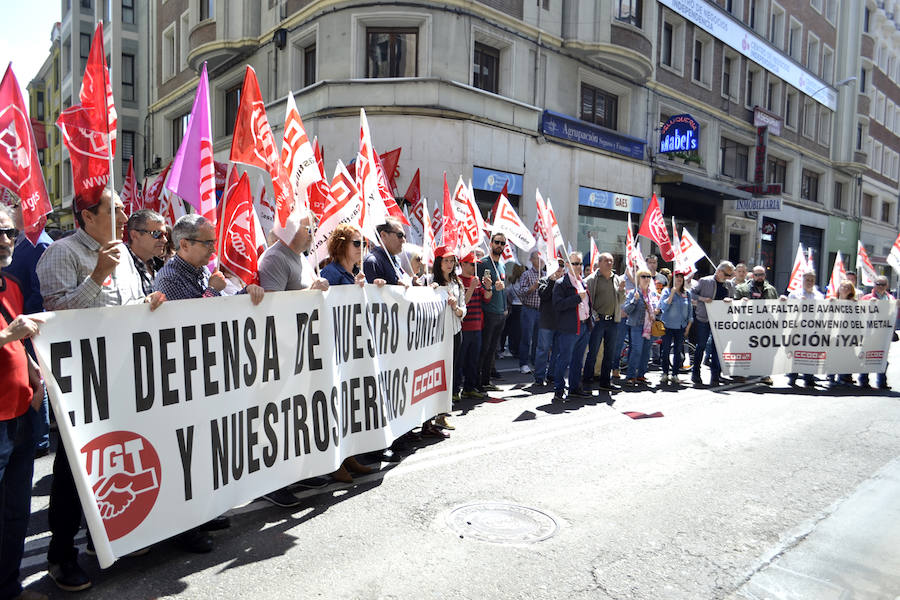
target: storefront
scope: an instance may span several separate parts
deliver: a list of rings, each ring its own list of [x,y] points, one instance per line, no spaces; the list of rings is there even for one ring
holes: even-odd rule
[[[639,197],[579,186],[578,197],[578,229],[577,248],[586,254],[590,251],[590,238],[593,237],[600,252],[610,252],[614,257],[616,271],[622,272],[626,242],[627,217],[630,213],[634,230],[639,223],[645,200]]]
[[[507,185],[507,190],[511,204],[518,210],[523,188],[523,176],[519,174],[473,166],[472,184],[476,200],[484,215],[487,215],[505,185]],[[447,181],[452,195],[455,182]]]
[[[855,270],[856,255],[859,226],[857,221],[853,220],[830,216],[828,222],[828,226],[826,238],[826,245],[828,254],[827,261],[823,266],[825,270],[823,276],[829,279],[834,264],[837,252],[841,253],[843,263],[846,270]]]

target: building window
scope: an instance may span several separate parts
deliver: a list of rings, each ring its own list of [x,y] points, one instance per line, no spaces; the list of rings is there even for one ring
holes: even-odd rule
[[[172,156],[174,156],[177,152],[187,127],[189,117],[189,113],[185,113],[172,120]]]
[[[756,20],[757,4],[757,0],[750,0],[749,9],[748,19],[748,23],[750,28],[756,30]]]
[[[861,210],[862,216],[872,218],[873,216],[873,212],[874,198],[872,195],[864,193],[862,197],[862,203]]]
[[[417,77],[417,29],[405,29],[367,28],[366,32],[367,40],[367,56],[366,77],[371,78],[398,77]]]
[[[809,34],[807,45],[807,67],[809,70],[817,75],[819,74],[819,40],[813,36]]]
[[[784,35],[785,13],[784,9],[774,4],[772,6],[771,25],[769,35],[769,41],[775,45],[780,49],[784,50]]]
[[[613,130],[617,129],[617,112],[618,98],[590,85],[581,83],[581,119]]]
[[[225,135],[231,135],[234,131],[238,110],[240,103],[240,97],[242,85],[238,85],[225,92]]]
[[[200,11],[199,20],[203,21],[215,18],[214,4],[214,0],[200,0],[199,4]]]
[[[784,115],[786,123],[786,126],[796,130],[797,124],[797,110],[798,104],[796,91],[791,90],[786,94],[785,111]]]
[[[500,52],[496,49],[477,42],[475,44],[473,66],[473,86],[486,91],[494,93],[498,93],[499,89],[499,72]]]
[[[722,95],[729,97],[731,96],[731,79],[733,59],[726,55],[723,59],[722,80]]]
[[[129,159],[134,156],[135,138],[135,132],[133,131],[124,130],[122,133],[121,143],[122,173],[123,180],[127,174]]]
[[[316,82],[316,45],[313,44],[303,49],[304,87],[312,85]]]
[[[123,101],[135,101],[135,90],[134,55],[128,54],[122,54],[122,71],[121,75],[122,85],[122,97]]]
[[[822,76],[826,83],[831,84],[833,83],[834,64],[834,53],[832,49],[826,45],[823,50],[822,65]]]
[[[859,91],[861,94],[865,94],[867,90],[867,71],[863,66],[860,70],[859,83]]]
[[[79,51],[81,62],[80,61],[82,73],[85,69],[90,52],[92,39],[91,38],[91,34],[87,33],[79,33]]]
[[[93,9],[93,0],[80,0],[80,4],[81,8],[88,9]]]
[[[787,161],[771,156],[767,157],[767,183],[779,183],[784,188],[786,183],[787,165]]]
[[[884,201],[886,202],[882,202],[881,220],[886,223],[891,223],[891,203]]]
[[[803,108],[803,116],[802,118],[803,122],[802,133],[805,137],[812,138],[815,133],[815,126],[816,110],[812,100],[808,99],[804,101]]]
[[[37,118],[39,121],[43,121],[45,117],[44,98],[44,91],[37,91],[36,96],[36,106]]]
[[[756,91],[757,87],[756,82],[758,78],[759,71],[752,69],[749,61],[748,61],[746,77],[745,104],[748,107],[752,107],[757,104]]]
[[[617,10],[616,19],[620,21],[626,22],[636,27],[640,28],[642,24],[642,0],[617,0]]]
[[[791,21],[788,40],[788,54],[799,63],[801,59],[802,45],[802,25],[793,19]]]
[[[836,181],[834,183],[834,192],[833,205],[836,210],[845,210],[844,201],[844,183]]]
[[[868,33],[870,29],[870,10],[867,5],[864,10],[863,29],[864,32]]]
[[[662,33],[661,54],[660,63],[670,67],[672,66],[672,53],[673,47],[674,29],[672,24],[664,21]]]
[[[818,202],[818,191],[819,175],[809,170],[803,169],[802,171],[800,196],[802,199],[814,202]]]
[[[128,24],[134,24],[134,0],[122,0],[122,22]]]
[[[858,151],[862,151],[864,135],[863,134],[863,127],[862,123],[857,123],[856,150]]]
[[[693,70],[692,76],[695,81],[702,81],[703,69],[703,60],[702,62],[704,45],[701,40],[695,40],[694,45]]]
[[[720,151],[721,173],[723,175],[742,180],[747,180],[749,155],[749,146],[743,145],[723,137],[720,142]]]
[[[174,76],[177,71],[176,65],[175,40],[175,24],[173,23],[163,31],[162,38],[162,77],[164,81]]]

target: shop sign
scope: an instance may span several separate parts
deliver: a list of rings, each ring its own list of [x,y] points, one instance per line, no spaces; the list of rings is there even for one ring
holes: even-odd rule
[[[741,211],[782,211],[782,198],[778,196],[776,197],[755,197],[747,199],[736,199],[736,210]]]
[[[643,209],[643,198],[580,186],[579,189],[579,205],[618,211],[635,213],[640,214]]]
[[[496,192],[501,192],[505,182],[508,184],[508,194],[515,195],[521,196],[523,188],[523,177],[522,175],[477,167],[473,167],[472,186],[475,189]]]
[[[690,152],[698,150],[698,145],[700,130],[698,122],[689,114],[681,114],[670,117],[663,125],[660,131],[659,153],[680,152]]]
[[[542,115],[541,126],[541,132],[546,135],[579,143],[639,160],[644,158],[644,151],[645,141],[640,139],[615,133],[602,127],[580,120],[576,118],[549,110],[545,110]]]

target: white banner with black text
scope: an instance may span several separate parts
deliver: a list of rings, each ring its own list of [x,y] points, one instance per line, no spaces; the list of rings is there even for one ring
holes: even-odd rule
[[[49,312],[35,345],[101,567],[108,567],[116,558],[201,524],[236,506],[302,479],[335,471],[346,457],[386,448],[396,438],[451,407],[453,344],[445,293],[428,288],[347,286],[318,291],[267,293],[259,306],[252,306],[248,295],[167,302],[152,313],[146,305]]]

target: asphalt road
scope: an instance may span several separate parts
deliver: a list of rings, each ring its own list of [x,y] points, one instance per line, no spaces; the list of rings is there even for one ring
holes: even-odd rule
[[[355,485],[296,490],[304,503],[296,509],[281,509],[260,501],[232,510],[232,528],[215,534],[216,550],[208,555],[188,555],[170,543],[157,544],[147,556],[124,559],[102,572],[93,558],[81,556],[96,585],[79,596],[87,598],[222,598],[473,599],[492,598],[541,599],[886,598],[900,598],[900,572],[896,548],[900,546],[900,394],[856,390],[842,394],[789,388],[783,376],[771,388],[755,384],[696,391],[690,387],[624,392],[579,403],[551,404],[551,393],[532,394],[524,376],[506,370],[502,392],[489,402],[462,403],[452,420],[458,427],[447,440],[421,446],[397,466],[358,479]],[[46,522],[52,456],[37,460],[32,522],[22,569],[27,584],[54,597],[65,597],[46,575]],[[472,510],[450,526],[453,509],[481,502],[510,504],[540,511],[537,522],[529,510]],[[888,379],[900,388],[900,344],[893,344]],[[631,419],[625,412],[662,413],[661,418]],[[479,541],[484,533],[516,540],[508,543]],[[531,533],[546,540],[528,543],[520,537]]]

